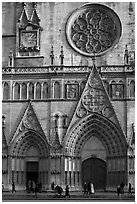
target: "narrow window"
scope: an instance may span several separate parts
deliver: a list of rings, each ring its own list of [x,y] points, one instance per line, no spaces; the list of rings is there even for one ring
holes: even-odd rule
[[[18,100],[19,98],[20,100],[20,86],[17,82],[14,87],[14,99]]]
[[[49,98],[49,86],[47,82],[46,81],[43,85],[43,99],[45,99]]]
[[[36,86],[36,99],[41,99],[41,84],[38,82]]]
[[[22,83],[22,90],[21,95],[21,99],[27,99],[27,85],[24,83]]]
[[[34,87],[33,83],[30,83],[29,86],[29,99],[34,99]]]
[[[10,89],[8,83],[5,82],[4,84],[3,91],[3,100],[7,100],[10,99]]]
[[[135,81],[133,79],[130,83],[130,97],[135,97]]]
[[[57,99],[61,97],[61,90],[60,83],[56,81],[54,84],[54,98]]]

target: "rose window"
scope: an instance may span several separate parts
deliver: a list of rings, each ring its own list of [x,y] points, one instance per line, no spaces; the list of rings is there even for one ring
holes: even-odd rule
[[[69,18],[67,23],[66,30],[67,38],[69,43],[73,48],[74,49],[81,54],[88,56],[92,56],[94,54],[97,56],[104,54],[106,52],[117,44],[121,35],[121,23],[118,16],[117,15],[113,10],[108,7],[98,4],[88,4],[75,11]]]

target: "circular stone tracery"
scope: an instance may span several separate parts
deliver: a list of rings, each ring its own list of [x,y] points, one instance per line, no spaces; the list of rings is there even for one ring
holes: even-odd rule
[[[106,52],[117,44],[121,35],[121,23],[118,16],[117,15],[113,10],[105,6],[98,4],[88,4],[75,11],[69,18],[67,23],[66,30],[67,38],[69,43],[73,48],[74,49],[81,54],[88,56],[93,56],[94,54],[97,56],[104,54]]]

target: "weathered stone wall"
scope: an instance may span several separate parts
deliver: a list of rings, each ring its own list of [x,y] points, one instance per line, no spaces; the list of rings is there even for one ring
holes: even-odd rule
[[[40,24],[44,30],[41,32],[41,36],[40,45],[41,43],[40,55],[44,56],[44,65],[50,65],[50,57],[49,57],[52,44],[54,48],[55,62],[56,65],[60,65],[60,61],[59,57],[61,44],[64,48],[64,53],[65,57],[64,62],[65,65],[91,65],[92,63],[90,59],[82,56],[74,52],[67,42],[66,37],[65,30],[65,26],[68,18],[73,11],[78,8],[87,3],[85,2],[39,2],[37,5],[38,14],[41,20]],[[119,42],[112,51],[101,57],[97,59],[97,65],[106,65],[123,64],[123,58],[125,46],[127,43],[129,50],[135,50],[135,21],[134,17],[135,9],[135,2],[101,2],[100,4],[106,5],[115,11],[119,17],[121,21],[122,25],[122,35]],[[9,34],[16,35],[16,24],[21,14],[21,7],[22,9],[21,3],[14,3],[12,2],[8,3],[4,2],[3,5],[3,35]],[[3,38],[3,49],[4,53],[3,58],[3,65],[7,65],[7,63],[9,52],[9,44],[13,50],[16,56],[15,47],[16,47],[15,42],[15,36],[10,37],[7,42],[7,37]],[[12,21],[9,19],[13,19]],[[8,44],[5,43],[8,42]]]

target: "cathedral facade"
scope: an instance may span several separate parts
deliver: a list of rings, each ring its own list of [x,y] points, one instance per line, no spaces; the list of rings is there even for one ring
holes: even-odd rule
[[[5,188],[10,189],[14,180],[17,190],[23,190],[27,188],[30,180],[42,183],[42,190],[49,190],[52,182],[63,187],[68,184],[71,190],[81,190],[85,182],[92,182],[97,190],[113,190],[123,181],[126,187],[130,182],[134,188],[135,170],[134,171],[135,146],[135,130],[134,132],[135,99],[135,2],[104,2],[100,3],[82,2],[28,2],[24,3],[18,2],[2,2],[2,86],[3,91],[2,106],[2,178]]]

